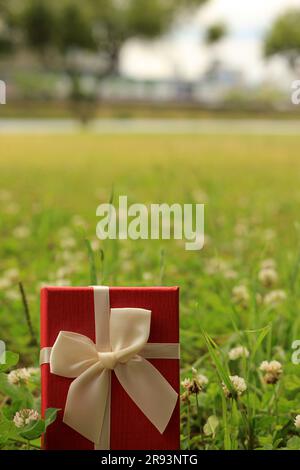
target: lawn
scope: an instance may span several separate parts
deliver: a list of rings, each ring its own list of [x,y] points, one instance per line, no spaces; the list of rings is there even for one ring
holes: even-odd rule
[[[179,285],[181,290],[182,379],[187,378],[182,388],[182,448],[218,449],[255,448],[300,448],[300,438],[293,419],[299,414],[300,366],[292,364],[292,342],[300,337],[299,294],[300,233],[299,216],[300,190],[300,137],[250,136],[100,135],[80,133],[72,135],[13,135],[0,137],[0,336],[9,350],[20,354],[19,367],[38,366],[39,290],[43,284],[74,285],[90,285],[90,271],[85,239],[90,240],[97,263],[98,282],[114,285]],[[110,199],[113,189],[114,199],[127,194],[129,202],[205,203],[205,248],[200,251],[185,251],[182,241],[98,241],[95,234],[97,205]],[[31,370],[28,377],[7,381],[7,374],[0,376],[0,448],[21,448],[26,441],[11,425],[14,414],[22,406],[38,407],[39,394],[37,373]],[[28,302],[32,328],[26,317],[17,281],[22,281]],[[265,364],[260,371],[261,362],[274,360],[279,363]],[[239,376],[246,381],[231,380],[228,376]],[[38,440],[31,440],[28,446],[38,445]],[[17,362],[11,354],[11,363]]]

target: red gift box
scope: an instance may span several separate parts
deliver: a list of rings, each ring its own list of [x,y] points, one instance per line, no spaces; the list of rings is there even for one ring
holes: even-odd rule
[[[163,434],[158,431],[126,393],[112,372],[111,393],[111,417],[110,450],[179,450],[179,400],[178,400],[171,418]],[[70,331],[84,335],[95,341],[94,296],[92,287],[46,287],[41,290],[41,348],[52,347],[60,331]],[[151,323],[149,343],[179,343],[179,289],[175,287],[109,287],[110,308],[119,308],[130,307],[151,310]],[[43,440],[44,448],[48,450],[94,450],[94,444],[66,425],[62,420],[68,391],[72,379],[52,374],[48,364],[42,364],[42,414],[48,408],[53,407],[61,409],[55,422],[48,428]],[[179,392],[179,359],[148,359],[165,378],[178,394]]]

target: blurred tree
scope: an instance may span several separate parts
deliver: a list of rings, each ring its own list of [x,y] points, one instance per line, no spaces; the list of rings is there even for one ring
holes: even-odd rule
[[[13,40],[12,19],[8,7],[6,0],[0,0],[0,55],[7,55],[12,53],[13,47]]]
[[[153,38],[165,32],[177,15],[184,11],[190,11],[209,0],[88,0],[84,2],[76,0],[28,0],[25,4],[19,7],[21,11],[19,26],[26,43],[33,50],[44,56],[48,49],[57,47],[62,54],[67,54],[70,50],[97,51],[102,57],[106,64],[103,68],[104,74],[111,73],[117,73],[120,49],[126,40],[135,37]]]
[[[286,58],[290,67],[291,67],[295,72],[299,65],[300,55],[300,8],[295,8],[289,10],[277,18],[265,38],[264,51],[267,58],[278,54]]]
[[[21,25],[23,28],[25,39],[28,45],[32,50],[37,51],[41,58],[43,58],[48,49],[53,43],[55,39],[56,29],[56,20],[51,4],[45,0],[32,0],[28,5],[24,12]]]
[[[82,123],[86,123],[93,115],[97,104],[97,96],[96,89],[87,93],[83,88],[81,84],[81,78],[82,72],[80,62],[78,63],[76,52],[85,51],[98,52],[98,46],[93,31],[93,21],[79,5],[74,2],[70,3],[66,3],[62,8],[58,17],[58,26],[57,45],[63,59],[65,71],[69,77],[71,85],[70,100],[72,108],[75,114],[79,116]]]
[[[59,30],[58,35],[58,45],[64,54],[69,50],[73,49],[92,50],[96,50],[97,46],[93,35],[92,24],[79,6],[71,3],[65,5],[62,9],[60,17],[58,19],[58,26]]]
[[[227,28],[225,24],[223,23],[216,23],[209,26],[205,34],[205,40],[206,44],[211,45],[215,44],[220,41],[226,36],[227,32]]]
[[[94,27],[95,35],[100,48],[106,60],[106,66],[102,71],[104,75],[118,72],[118,67],[120,51],[123,44],[128,40],[132,38],[137,38],[152,39],[164,33],[170,26],[177,16],[183,13],[192,13],[194,9],[207,2],[209,0],[100,0],[87,0],[93,13]]]
[[[85,72],[82,68],[82,57],[88,53],[95,53],[95,62],[100,65],[93,72],[95,83],[107,76],[118,73],[120,51],[124,43],[131,38],[142,38],[151,39],[164,33],[170,26],[176,17],[185,12],[190,13],[208,0],[84,0],[25,0],[10,0],[10,4],[4,15],[6,24],[13,24],[18,49],[23,49],[24,45],[37,56],[43,65],[56,64],[60,63],[64,72],[70,77],[72,85],[71,98],[78,101],[85,101],[85,92],[81,84],[81,75]],[[95,101],[98,87],[96,83],[94,95],[88,94],[88,101]],[[0,0],[0,8],[8,3]],[[8,18],[14,18],[12,23]]]

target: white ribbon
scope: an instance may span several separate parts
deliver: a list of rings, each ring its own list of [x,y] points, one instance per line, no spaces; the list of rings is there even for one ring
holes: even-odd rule
[[[113,370],[120,383],[130,397],[157,429],[163,433],[173,413],[178,397],[177,393],[159,371],[145,358],[170,358],[177,359],[179,355],[178,344],[147,343],[150,331],[151,311],[138,308],[115,308],[109,309],[109,287],[94,287],[96,345],[89,337],[72,332],[60,331],[52,348],[43,348],[41,352],[41,363],[50,362],[50,371],[54,374],[74,379],[70,386],[67,397],[63,420],[66,424],[94,443],[96,449],[110,449],[110,441],[111,370]]]

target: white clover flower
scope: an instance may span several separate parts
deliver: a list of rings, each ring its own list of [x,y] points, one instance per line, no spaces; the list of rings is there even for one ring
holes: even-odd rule
[[[199,189],[194,190],[192,194],[193,198],[195,202],[203,203],[208,202],[208,194],[203,190],[199,188]]]
[[[275,360],[273,360],[269,362],[267,361],[263,361],[260,366],[260,370],[264,372],[268,372],[276,374],[281,374],[282,372],[282,365],[279,361]]]
[[[185,378],[181,383],[181,384],[186,391],[190,394],[197,394],[202,391],[204,387],[208,384],[208,379],[205,375],[201,374],[199,374],[197,370],[194,368],[192,368],[193,377],[191,378]]]
[[[248,358],[249,356],[249,352],[247,348],[242,346],[238,346],[231,349],[228,354],[230,360],[236,360],[243,357]]]
[[[248,290],[246,286],[244,285],[237,285],[239,286],[235,286],[232,291],[232,296],[233,302],[244,307],[244,308],[247,307],[248,304],[250,299],[250,295]]]
[[[3,277],[5,278],[0,278],[0,290],[4,290],[10,287],[11,287],[11,280],[7,278]]]
[[[57,281],[56,279],[55,285],[59,287],[70,286],[71,284],[70,280],[66,279],[58,279]]]
[[[300,427],[300,415],[297,415],[294,420],[294,424],[297,429],[299,429]]]
[[[231,382],[235,392],[238,397],[242,395],[247,389],[247,386],[245,380],[241,377],[240,377],[236,375],[234,376],[229,376]],[[232,395],[225,384],[223,382],[222,386],[224,393],[227,398],[232,398]]]
[[[268,288],[273,286],[277,283],[278,279],[278,275],[274,268],[269,268],[271,267],[267,268],[264,268],[260,270],[258,274],[258,278],[261,283],[264,287],[268,287]]]
[[[264,372],[265,373],[264,378],[265,383],[270,384],[276,384],[278,381],[283,371],[282,369],[282,365],[279,361],[273,360],[269,362],[267,361],[263,361],[259,367],[260,371]]]
[[[230,279],[228,280],[236,279],[238,275],[236,271],[232,269],[227,269],[229,270],[225,270],[223,274],[225,279]]]
[[[40,368],[38,367],[30,367],[27,369],[31,375],[36,375],[40,374]]]
[[[8,374],[7,378],[8,382],[13,385],[18,385],[25,384],[28,382],[32,375],[36,373],[36,368],[21,368],[13,370]]]
[[[78,264],[84,259],[85,255],[84,253],[79,251],[77,252],[73,252],[65,250],[56,254],[56,261],[61,262],[69,263],[73,263],[73,265]]]
[[[80,228],[87,229],[88,225],[84,218],[77,214],[75,214],[72,218],[72,224],[75,226]]]
[[[67,276],[71,274],[72,274],[73,270],[72,266],[68,265],[70,266],[64,266],[57,269],[55,277],[57,277],[59,279],[63,279]]]
[[[277,289],[279,290],[273,290],[268,293],[264,296],[264,304],[267,305],[275,306],[282,302],[282,301],[286,300],[286,296],[287,298],[285,291],[283,290]]]
[[[276,261],[274,259],[270,258],[266,259],[261,262],[261,269],[276,269]]]
[[[65,237],[67,238],[62,238],[60,242],[60,247],[63,249],[71,249],[75,247],[76,245],[76,240],[72,237]]]
[[[238,222],[235,227],[234,230],[235,235],[239,237],[243,237],[247,235],[249,231],[249,229],[246,222],[241,220],[241,221]]]
[[[265,241],[269,241],[273,240],[276,236],[276,232],[272,229],[271,228],[264,230],[263,235],[263,237]]]
[[[12,233],[15,238],[19,239],[23,239],[27,238],[30,234],[30,231],[28,227],[26,226],[19,226],[15,228]]]
[[[101,245],[100,240],[96,239],[93,239],[91,242],[91,246],[94,251],[95,251],[99,250]]]
[[[12,281],[16,281],[18,280],[20,276],[20,272],[19,269],[15,268],[9,268],[11,269],[7,269],[4,273],[4,277]]]
[[[31,409],[23,409],[15,413],[13,420],[13,421],[16,427],[21,428],[29,424],[33,421],[37,421],[41,418],[40,417],[39,413],[35,410]]]
[[[5,291],[5,296],[8,300],[13,302],[18,300],[20,299],[20,295],[18,291],[18,290],[13,289],[9,289]]]
[[[184,389],[189,390],[191,388],[192,384],[192,380],[190,378],[186,378],[181,382],[181,386],[182,385]]]
[[[58,233],[59,238],[65,238],[72,237],[73,235],[73,233],[71,229],[67,226],[63,227],[58,231]]]
[[[13,283],[19,279],[20,274],[18,269],[16,268],[11,268],[4,271],[3,274],[2,278],[0,278],[0,289],[8,289]]]
[[[230,268],[227,262],[218,258],[212,258],[208,260],[207,261],[205,265],[205,272],[210,275],[213,275],[221,273],[226,271]]]
[[[197,374],[196,378],[198,385],[202,388],[208,384],[208,379],[205,375],[201,374]]]
[[[197,386],[198,384],[199,389],[203,389],[208,383],[209,382],[207,377],[203,374],[198,373],[197,368],[196,370],[193,366],[192,368],[192,370],[194,381],[195,379]]]
[[[237,272],[231,268],[228,262],[219,258],[212,258],[208,260],[207,259],[204,270],[208,275],[211,275],[222,274],[224,278],[229,279],[235,279],[237,276]],[[207,243],[207,241],[204,242]]]
[[[142,274],[143,279],[147,281],[153,279],[153,276],[151,272],[143,272],[143,276]]]

